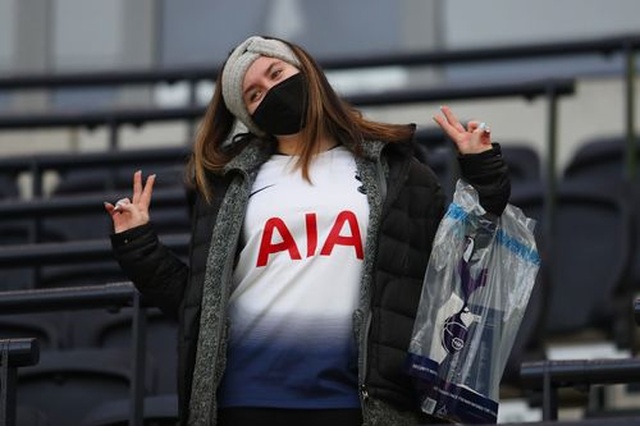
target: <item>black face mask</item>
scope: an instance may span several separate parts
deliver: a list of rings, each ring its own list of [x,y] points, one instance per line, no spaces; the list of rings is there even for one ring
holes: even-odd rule
[[[306,82],[302,73],[297,73],[274,86],[269,90],[260,104],[254,112],[252,118],[256,125],[268,134],[277,135],[289,135],[297,133],[304,127],[307,107],[307,99]]]

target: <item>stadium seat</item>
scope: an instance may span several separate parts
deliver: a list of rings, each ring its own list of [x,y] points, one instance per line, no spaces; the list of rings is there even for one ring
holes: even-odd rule
[[[16,426],[54,426],[47,417],[45,413],[38,409],[33,407],[22,405],[18,405],[16,408]]]
[[[34,284],[34,274],[31,268],[23,267],[18,267],[2,266],[0,269],[0,291],[17,290],[21,290],[33,288]],[[28,222],[24,221],[3,221],[0,225],[0,247],[24,244],[28,244],[30,237],[30,226]]]
[[[587,329],[598,330],[610,338],[625,339],[617,327],[623,322],[627,324],[631,301],[623,292],[625,280],[629,272],[632,243],[631,229],[632,217],[630,206],[626,199],[612,189],[607,194],[588,185],[563,182],[558,187],[555,205],[554,228],[545,236],[544,213],[545,209],[544,192],[540,185],[517,188],[512,194],[511,203],[521,208],[529,216],[539,221],[536,229],[542,261],[547,266],[550,292],[545,329],[547,338],[574,335]],[[629,306],[628,310],[621,310],[621,306]]]
[[[20,195],[19,190],[16,179],[13,175],[7,174],[0,174],[0,200],[9,199],[17,199]]]
[[[105,284],[113,282],[120,282],[128,280],[115,260],[111,260],[87,262],[80,262],[72,264],[53,265],[42,267],[37,286],[37,288],[48,288]]]
[[[635,291],[640,290],[640,255],[638,255],[640,248],[640,171],[636,171],[635,179],[631,181],[627,180],[625,174],[627,149],[625,137],[620,136],[604,136],[588,140],[578,148],[567,164],[562,178],[566,181],[580,183],[591,186],[606,193],[612,190],[620,191],[623,197],[628,198],[631,202],[635,219],[632,231],[634,236],[631,275],[632,286]],[[636,163],[640,158],[640,139],[637,139],[635,147],[637,156]]]
[[[109,349],[114,348],[126,349],[132,347],[132,309],[123,309],[115,313],[97,310],[85,311],[78,311],[70,314],[75,320],[69,322],[72,326],[72,334],[75,347],[105,348]],[[177,351],[177,322],[167,317],[156,308],[147,308],[146,313],[146,350],[153,363],[158,367],[157,386],[157,393],[172,393],[176,391]]]
[[[162,394],[164,395],[149,396],[144,399],[143,408],[143,425],[150,426],[175,426],[178,419],[178,403],[176,394]],[[118,400],[105,402],[89,413],[85,419],[81,422],[81,426],[125,426],[129,425],[130,409],[130,400]]]
[[[509,173],[512,183],[516,185],[523,183],[540,182],[541,178],[541,160],[538,151],[530,145],[525,144],[503,143],[501,146],[503,156],[509,168]]]
[[[17,390],[17,404],[33,407],[43,412],[52,425],[77,425],[93,409],[106,401],[128,398],[132,379],[131,370],[131,351],[111,349],[93,350],[46,351],[41,353],[39,365],[23,368],[18,371]],[[147,363],[146,393],[154,393],[155,368]]]
[[[573,154],[569,160],[563,172],[563,180],[588,180],[596,184],[600,181],[605,180],[609,182],[619,182],[624,176],[625,171],[626,141],[624,136],[620,135],[604,136],[596,137],[587,140],[580,145]],[[636,142],[636,153],[640,158],[640,138]]]

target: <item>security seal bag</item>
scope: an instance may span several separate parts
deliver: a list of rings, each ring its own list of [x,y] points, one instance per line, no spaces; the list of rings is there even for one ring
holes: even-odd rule
[[[479,203],[477,193],[473,187],[462,180],[458,180],[453,200],[438,228],[424,279],[424,283],[407,357],[407,373],[414,377],[419,392],[422,411],[437,418],[456,423],[495,423],[497,418],[500,381],[532,291],[540,263],[533,232],[536,221],[526,217],[518,207],[508,204],[500,217],[485,212]]]

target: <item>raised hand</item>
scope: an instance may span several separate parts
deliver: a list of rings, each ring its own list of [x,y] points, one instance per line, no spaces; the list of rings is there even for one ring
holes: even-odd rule
[[[104,202],[105,209],[112,219],[115,233],[119,233],[138,226],[145,224],[149,222],[149,208],[156,175],[155,174],[148,176],[143,188],[142,179],[142,171],[136,171],[133,176],[133,192],[132,201],[128,198],[123,198],[117,201],[114,205],[108,202]]]
[[[477,121],[468,121],[466,129],[459,121],[448,106],[443,106],[440,109],[443,115],[434,115],[433,119],[454,142],[460,154],[476,154],[492,149],[491,141],[490,128],[486,126],[486,123]]]

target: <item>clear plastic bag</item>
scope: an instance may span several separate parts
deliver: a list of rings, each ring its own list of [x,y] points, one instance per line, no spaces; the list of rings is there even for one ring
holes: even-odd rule
[[[509,204],[500,217],[486,213],[479,203],[475,189],[464,181],[458,180],[454,198],[438,228],[425,276],[423,288],[408,354],[408,372],[418,380],[422,411],[444,420],[461,423],[495,423],[497,419],[499,384],[529,299],[540,263],[533,233],[535,221],[526,217],[519,208]]]

